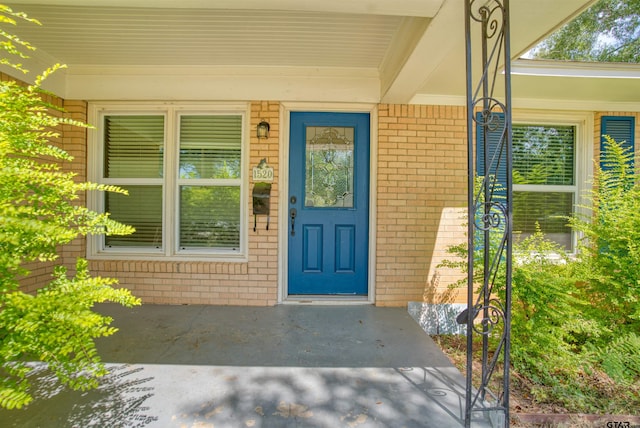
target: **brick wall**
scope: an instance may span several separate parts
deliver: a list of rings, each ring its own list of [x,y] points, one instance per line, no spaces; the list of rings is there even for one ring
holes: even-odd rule
[[[278,267],[278,230],[277,217],[279,164],[279,102],[252,102],[250,122],[250,159],[247,172],[250,177],[252,168],[258,164],[261,159],[266,158],[269,165],[274,167],[274,180],[271,196],[271,219],[268,232],[266,228],[266,216],[259,216],[256,233],[253,229],[255,219],[251,213],[251,190],[254,186],[251,182],[247,193],[248,197],[246,201],[248,214],[246,226],[249,234],[249,262],[194,262],[134,261],[116,260],[112,261],[96,260],[91,261],[90,268],[93,274],[118,278],[121,285],[129,289],[145,303],[241,305],[275,305],[277,301]],[[256,125],[263,119],[270,123],[270,138],[266,140],[258,140],[255,134]]]
[[[464,231],[461,225],[466,203],[466,139],[464,107],[451,107],[380,105],[379,123],[377,233],[376,304],[386,306],[404,306],[409,301],[438,301],[447,290],[447,285],[460,277],[459,273],[435,267],[442,259],[451,257],[445,251],[448,246],[464,241]],[[278,212],[279,104],[275,102],[253,102],[251,108],[251,131],[263,118],[271,124],[271,136],[268,141],[260,140],[251,134],[250,169],[265,157],[275,171],[272,193],[270,228],[266,231],[266,216],[258,217],[257,232],[253,232],[253,216],[249,216],[249,263],[233,263],[124,261],[91,261],[91,269],[95,274],[117,277],[122,285],[130,289],[147,303],[186,303],[244,305],[272,305],[277,302]],[[247,209],[251,212],[251,201],[249,197]]]
[[[377,212],[376,281],[376,304],[383,306],[404,306],[410,301],[443,302],[464,302],[466,290],[451,294],[447,286],[462,277],[460,272],[437,267],[442,260],[453,257],[445,252],[448,246],[465,242],[464,218],[466,207],[466,120],[464,107],[396,105],[379,105],[377,168],[377,203],[373,208]],[[253,215],[248,216],[246,225],[249,235],[249,262],[170,262],[156,261],[92,260],[90,267],[94,274],[119,278],[122,286],[129,288],[146,303],[249,305],[273,305],[277,303],[278,263],[279,137],[280,133],[279,103],[264,101],[251,103],[249,163],[247,173],[264,158],[274,167],[275,177],[272,189],[271,221],[267,232],[265,215],[258,218],[257,231],[253,231]],[[87,137],[85,129],[64,125],[60,145],[76,158],[62,167],[78,174],[77,180],[86,180]],[[50,278],[51,264],[32,265],[35,273],[23,282],[25,290],[32,291]],[[86,255],[85,239],[79,239],[61,250],[62,261],[71,268],[76,257]],[[70,117],[82,121],[86,120],[86,102],[51,100],[65,107]],[[272,126],[269,140],[258,140],[255,134],[256,124],[264,119]],[[604,115],[630,115],[623,113],[600,112],[595,115],[594,142],[597,156],[600,137],[600,118]],[[251,214],[251,190],[254,184],[250,182],[246,200],[247,210]],[[636,125],[636,140],[640,142],[640,133]],[[635,113],[639,125],[640,114]]]
[[[464,277],[460,272],[437,267],[442,260],[453,258],[445,252],[448,246],[465,242],[466,190],[466,121],[465,107],[389,105],[379,105],[378,204],[376,287],[377,305],[402,306],[408,301],[443,302],[465,302],[467,290],[450,291],[447,286]],[[601,116],[636,116],[635,140],[640,142],[640,113],[616,112],[597,112],[594,118],[594,157],[599,156]],[[636,142],[636,161],[640,163],[640,150]]]
[[[466,205],[467,167],[465,107],[443,106],[379,105],[377,233],[376,304],[386,306],[404,306],[409,301],[423,301],[460,300],[447,294],[447,285],[461,277],[458,272],[435,267],[445,258],[451,258],[446,252],[447,246],[464,242],[465,238],[462,218]]]
[[[68,153],[73,156],[73,161],[62,162],[62,166],[65,171],[75,173],[75,182],[83,182],[87,180],[87,129],[82,127],[69,125],[63,125],[61,132],[61,147]],[[80,237],[62,248],[60,253],[63,264],[67,267],[69,275],[75,274],[75,265],[77,257],[86,257],[86,238]],[[65,101],[61,104],[65,110],[65,116],[71,119],[84,123],[87,121],[87,103],[83,101]],[[80,205],[86,205],[86,196],[81,194],[77,202]]]

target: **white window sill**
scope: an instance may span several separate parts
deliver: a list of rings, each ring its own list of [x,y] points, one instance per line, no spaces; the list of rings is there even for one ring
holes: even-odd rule
[[[220,262],[237,263],[244,263],[248,262],[248,258],[246,254],[241,254],[201,253],[185,253],[170,255],[137,252],[107,251],[97,253],[88,255],[87,260],[116,261],[128,261],[126,260],[145,261],[176,262],[203,262],[216,263]]]

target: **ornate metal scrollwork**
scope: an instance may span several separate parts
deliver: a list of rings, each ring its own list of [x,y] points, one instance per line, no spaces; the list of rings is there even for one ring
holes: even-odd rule
[[[512,245],[511,221],[512,205],[511,105],[509,27],[509,0],[465,0],[465,26],[467,69],[467,104],[469,192],[468,205],[468,252],[468,308],[458,316],[458,322],[467,325],[467,349],[465,426],[470,427],[472,419],[480,413],[505,426],[509,425],[509,375]],[[480,348],[482,359],[480,376],[475,376],[473,360],[474,346]],[[481,76],[477,82],[473,82],[474,76]],[[479,379],[479,384],[474,384],[474,379]]]
[[[506,208],[503,202],[490,201],[488,202],[478,202],[476,205],[476,215],[474,219],[476,229],[483,231],[497,230],[504,226],[506,222]]]

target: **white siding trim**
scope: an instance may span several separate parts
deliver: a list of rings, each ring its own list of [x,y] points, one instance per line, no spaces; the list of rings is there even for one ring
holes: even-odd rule
[[[66,74],[66,86],[62,97],[66,99],[107,100],[195,100],[199,101],[212,100],[249,101],[259,99],[270,99],[286,101],[337,102],[355,102],[378,103],[380,98],[380,85],[378,76],[367,69],[359,75],[349,71],[343,74],[325,72],[291,74],[286,70],[273,70],[269,73],[261,74],[234,74],[232,69],[228,69],[223,72],[208,73],[204,70],[184,70],[176,74],[166,73],[132,73],[124,71],[120,74],[110,73],[82,74],[70,73]]]

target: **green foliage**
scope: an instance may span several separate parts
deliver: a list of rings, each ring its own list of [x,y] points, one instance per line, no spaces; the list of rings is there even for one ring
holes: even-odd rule
[[[619,382],[628,383],[633,383],[640,380],[640,336],[634,333],[630,333],[614,339],[601,353],[602,363],[602,367],[608,375]]]
[[[578,380],[589,361],[587,343],[601,334],[601,328],[597,321],[582,316],[584,309],[588,304],[576,282],[571,261],[564,255],[561,247],[555,243],[546,239],[543,233],[539,229],[536,233],[518,243],[515,256],[517,260],[513,273],[512,332],[511,337],[512,348],[511,359],[514,367],[520,374],[525,373],[534,384],[532,394],[540,399],[555,394],[571,397],[574,391],[582,394],[581,389],[574,380]]]
[[[97,378],[107,373],[97,353],[93,338],[111,336],[117,330],[109,325],[112,319],[92,311],[94,303],[110,301],[129,306],[136,304],[137,300],[127,290],[112,288],[116,280],[90,276],[86,260],[78,259],[75,278],[68,278],[64,267],[56,267],[53,281],[34,296],[19,292],[8,293],[3,299],[3,307],[0,313],[0,323],[3,327],[0,345],[0,359],[3,363],[3,378],[0,384],[0,405],[7,408],[18,408],[32,400],[28,393],[28,383],[23,379],[30,368],[25,361],[38,360],[46,363],[62,382],[74,389],[86,390],[97,386]]]
[[[633,154],[606,136],[603,169],[596,167],[596,179],[590,195],[589,213],[585,216],[575,215],[567,220],[572,228],[583,236],[575,256],[566,255],[562,247],[546,238],[539,228],[529,237],[516,241],[513,251],[511,357],[512,366],[530,385],[532,396],[540,402],[561,402],[569,411],[582,412],[628,411],[628,406],[639,406],[640,376],[640,240],[640,185],[637,171],[633,171]],[[442,264],[466,270],[466,244],[452,247],[448,251],[460,257]],[[481,284],[483,272],[483,249],[477,244],[474,253],[474,283]],[[490,237],[490,254],[496,254],[499,241]],[[505,272],[499,270],[496,277],[499,293]],[[457,285],[467,286],[465,279]]]
[[[640,205],[640,188],[633,170],[633,155],[607,136],[603,158],[604,170],[596,166],[596,179],[589,197],[591,210],[587,216],[573,215],[568,224],[583,236],[575,258],[567,258],[559,248],[549,243],[540,232],[519,244],[516,253],[518,262],[513,272],[512,360],[515,368],[535,382],[532,392],[540,400],[559,400],[575,411],[611,410],[603,408],[602,393],[612,388],[621,400],[638,405],[632,398],[639,388],[640,342],[636,334],[640,329],[639,313],[640,281],[640,219],[637,215]]]
[[[126,234],[133,230],[110,219],[108,214],[96,213],[74,203],[79,199],[81,192],[88,190],[102,190],[121,191],[116,188],[87,183],[75,183],[75,173],[64,172],[56,161],[71,161],[73,157],[49,142],[60,135],[54,130],[61,125],[85,126],[79,122],[49,114],[53,107],[42,101],[41,92],[36,86],[23,87],[12,81],[0,82],[0,189],[0,218],[2,222],[2,233],[0,237],[0,291],[5,292],[17,288],[16,276],[28,273],[21,268],[24,262],[54,260],[57,256],[57,246],[71,242],[78,234],[103,233]]]
[[[4,28],[0,27],[0,49],[4,50],[5,54],[23,59],[29,58],[21,49],[30,50],[32,51],[36,49],[27,42],[20,39],[14,35],[4,30]],[[7,6],[0,4],[0,24],[17,25],[17,21],[20,20],[36,24],[40,24],[37,20],[27,17],[25,13],[14,12]],[[0,64],[9,66],[15,69],[27,73],[20,63],[16,63],[8,59],[3,56],[0,60]]]
[[[580,61],[621,62],[640,63],[640,0],[600,0],[582,14],[553,34],[533,49],[533,57],[540,58]]]
[[[606,137],[603,163],[605,168],[597,168],[596,180],[590,195],[593,210],[588,217],[575,216],[569,220],[571,227],[585,235],[579,246],[578,263],[580,279],[585,283],[585,290],[593,303],[591,309],[596,317],[606,322],[607,327],[617,334],[640,331],[640,215],[640,185],[632,166],[633,154],[610,138]]]
[[[53,282],[32,296],[19,290],[19,278],[29,275],[24,263],[56,261],[58,248],[79,236],[92,233],[127,234],[134,230],[110,219],[108,215],[94,212],[78,204],[79,197],[87,190],[123,191],[115,187],[75,182],[75,174],[62,171],[60,162],[71,162],[73,157],[50,142],[59,137],[58,130],[64,125],[87,126],[64,117],[63,112],[43,101],[43,92],[39,87],[45,77],[56,70],[58,66],[45,71],[32,86],[23,86],[11,81],[0,81],[0,407],[19,408],[32,401],[26,376],[30,370],[27,360],[46,361],[62,382],[77,390],[96,386],[97,378],[106,372],[95,350],[94,338],[111,335],[116,330],[109,327],[111,320],[90,310],[96,302],[112,301],[128,306],[140,303],[128,290],[112,288],[116,280],[90,277],[87,262],[81,258],[77,262],[75,278],[68,278],[64,267],[56,266]],[[19,48],[33,49],[30,45],[1,30],[0,34],[5,40],[0,44],[6,52],[24,57]],[[18,19],[31,20],[0,5],[0,23],[15,24]],[[22,70],[20,64],[14,64],[15,68]]]

